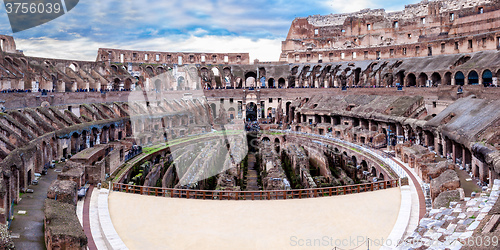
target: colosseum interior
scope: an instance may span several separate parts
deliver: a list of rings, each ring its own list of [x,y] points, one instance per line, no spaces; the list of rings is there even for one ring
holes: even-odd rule
[[[25,56],[17,47],[13,37],[0,35],[0,157],[2,173],[0,177],[0,202],[1,246],[6,249],[106,249],[281,249],[310,246],[320,249],[349,249],[364,246],[380,249],[490,249],[498,247],[500,234],[500,106],[498,80],[500,73],[500,2],[496,0],[438,0],[409,5],[397,12],[368,9],[353,13],[303,17],[294,19],[276,62],[250,62],[249,53],[203,53],[140,51],[100,48],[95,61],[79,61]],[[336,240],[357,236],[361,233],[369,237],[348,246],[337,244]],[[30,237],[31,229],[38,232],[39,237]]]

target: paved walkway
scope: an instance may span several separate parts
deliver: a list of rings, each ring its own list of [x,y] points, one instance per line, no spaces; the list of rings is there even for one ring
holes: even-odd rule
[[[417,194],[418,194],[419,208],[419,220],[423,218],[424,217],[426,213],[426,209],[425,196],[422,187],[420,183],[415,176],[415,174],[410,171],[407,166],[403,164],[398,160],[394,159],[394,161],[404,169],[407,173],[411,180],[415,186]]]
[[[256,169],[255,171],[255,167],[256,159],[255,154],[249,152],[248,157],[248,167],[246,179],[246,190],[249,191],[254,191],[259,190],[258,181],[258,173]]]
[[[84,205],[83,210],[83,228],[88,240],[88,249],[91,250],[97,250],[97,248],[92,235],[89,216],[90,206],[93,189],[93,188],[92,184],[89,188],[85,197]]]
[[[47,196],[47,190],[51,183],[57,178],[57,173],[53,169],[49,169],[47,175],[43,175],[39,180],[39,184],[30,186],[28,187],[34,190],[34,193],[28,193],[22,194],[20,203],[14,206],[14,219],[11,225],[10,231],[15,244],[16,249],[27,249],[32,250],[45,249],[44,234],[44,227],[43,223],[44,217],[44,202]],[[26,211],[26,214],[19,214],[20,211]]]
[[[223,201],[176,199],[112,192],[109,197],[109,208],[111,219],[116,230],[129,249],[274,249],[332,249],[336,247],[347,249],[366,246],[366,237],[371,239],[370,249],[379,249],[373,241],[377,239],[387,238],[396,223],[401,201],[400,188],[393,188],[385,190],[341,196],[295,200],[251,201]],[[314,246],[305,248],[306,244],[311,244]]]

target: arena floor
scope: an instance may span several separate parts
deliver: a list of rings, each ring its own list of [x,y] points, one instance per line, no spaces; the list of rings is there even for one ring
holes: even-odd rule
[[[296,200],[260,201],[213,201],[176,199],[112,192],[109,197],[109,210],[115,229],[129,249],[301,249],[352,249],[366,244],[366,238],[370,239],[370,249],[379,249],[376,244],[389,235],[397,219],[401,201],[400,188],[393,188],[385,190],[343,196]]]

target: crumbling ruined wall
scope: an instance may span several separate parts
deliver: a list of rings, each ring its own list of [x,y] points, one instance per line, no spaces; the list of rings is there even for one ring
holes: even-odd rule
[[[83,250],[87,249],[87,238],[79,221],[76,215],[76,206],[66,203],[50,199],[46,199],[44,206],[45,215],[44,219],[45,237],[45,243],[48,250],[57,249],[79,250]]]
[[[437,178],[432,180],[430,185],[431,197],[433,200],[438,197],[439,194],[445,191],[455,190],[459,188],[460,186],[460,182],[459,178],[457,174],[454,170],[447,170]]]

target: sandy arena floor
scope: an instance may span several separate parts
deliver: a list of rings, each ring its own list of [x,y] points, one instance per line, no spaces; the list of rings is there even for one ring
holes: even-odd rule
[[[349,249],[356,248],[368,238],[381,242],[381,238],[387,238],[395,223],[398,215],[401,199],[399,187],[386,190],[344,196],[297,200],[261,201],[209,201],[165,198],[112,192],[109,197],[109,207],[112,220],[116,230],[129,249],[205,249],[273,249],[332,249],[336,248]],[[379,249],[374,244],[373,240],[370,244],[370,249]],[[364,246],[357,249],[366,249],[366,242]]]

